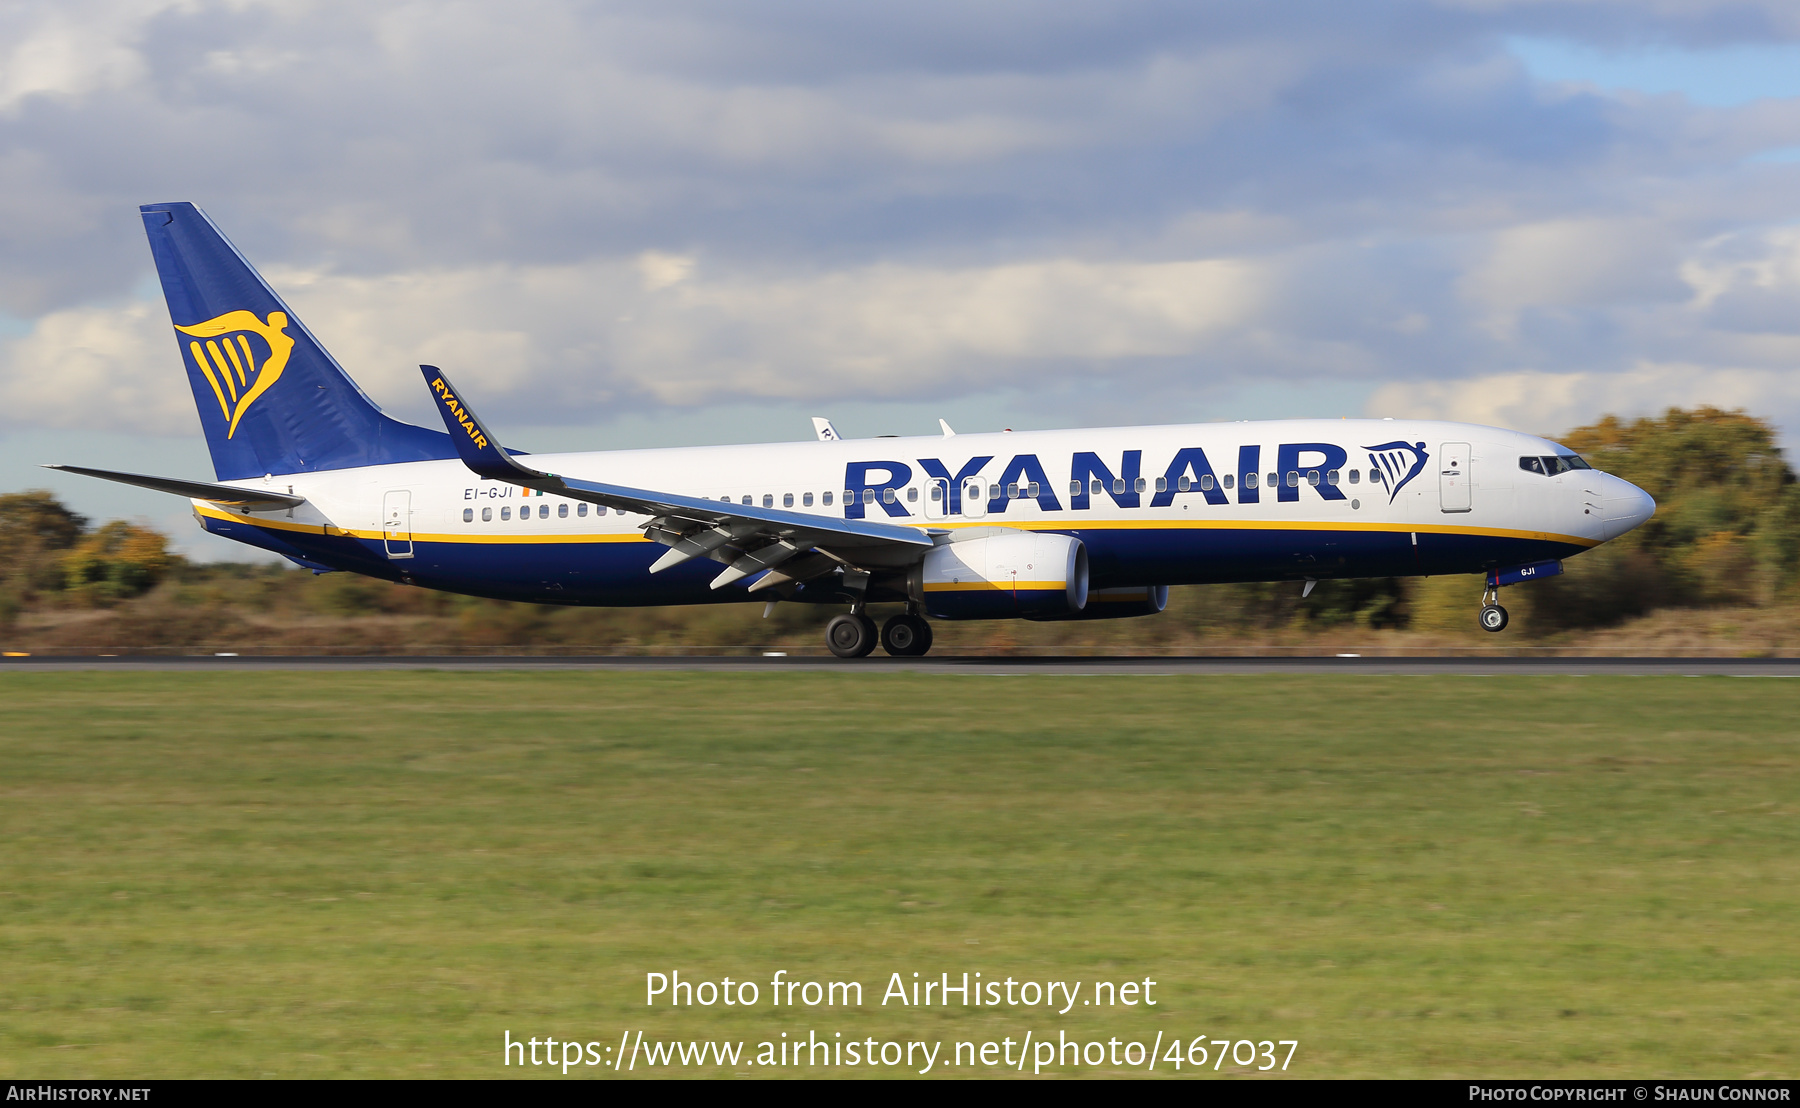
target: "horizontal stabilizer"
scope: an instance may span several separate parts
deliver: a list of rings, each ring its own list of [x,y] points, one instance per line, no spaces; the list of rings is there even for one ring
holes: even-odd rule
[[[215,503],[239,507],[249,511],[265,511],[292,508],[306,502],[306,497],[264,489],[247,489],[226,485],[65,465],[49,464],[41,468],[75,473]]]

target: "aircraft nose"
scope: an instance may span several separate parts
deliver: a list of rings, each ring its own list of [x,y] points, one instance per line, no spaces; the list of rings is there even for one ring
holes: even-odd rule
[[[1648,493],[1627,481],[1610,475],[1605,475],[1605,487],[1603,491],[1604,535],[1609,540],[1636,528],[1651,518],[1656,510],[1655,501]]]

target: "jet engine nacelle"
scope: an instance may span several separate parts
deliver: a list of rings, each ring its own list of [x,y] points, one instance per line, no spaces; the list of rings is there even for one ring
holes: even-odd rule
[[[930,616],[940,619],[1051,618],[1082,611],[1088,596],[1088,563],[1084,544],[1070,536],[1022,531],[1010,531],[948,543],[931,549],[914,571],[914,593]]]
[[[1095,620],[1152,615],[1162,612],[1166,608],[1169,592],[1169,586],[1159,585],[1090,590],[1084,607],[1079,611],[1027,617],[1039,621]]]

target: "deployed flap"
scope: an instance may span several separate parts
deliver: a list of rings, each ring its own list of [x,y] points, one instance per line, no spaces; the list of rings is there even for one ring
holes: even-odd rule
[[[841,436],[837,431],[830,420],[822,417],[812,417],[812,422],[819,441],[841,441]]]
[[[782,509],[757,507],[564,477],[535,470],[520,464],[501,447],[440,370],[430,366],[420,366],[464,465],[480,476],[598,504],[623,512],[663,518],[682,530],[688,525],[725,526],[744,534],[744,541],[788,539],[808,545],[828,542],[832,547],[899,545],[931,547],[934,539],[918,528],[892,524],[821,516]]]
[[[71,472],[201,500],[244,508],[250,511],[278,510],[292,508],[306,502],[306,497],[264,489],[250,489],[218,484],[152,476],[66,465],[48,464],[41,468]]]

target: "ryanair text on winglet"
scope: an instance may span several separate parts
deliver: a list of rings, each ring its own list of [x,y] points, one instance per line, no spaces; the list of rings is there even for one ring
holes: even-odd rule
[[[440,376],[431,382],[432,388],[478,448],[486,449],[488,441],[477,426],[474,421]]]

